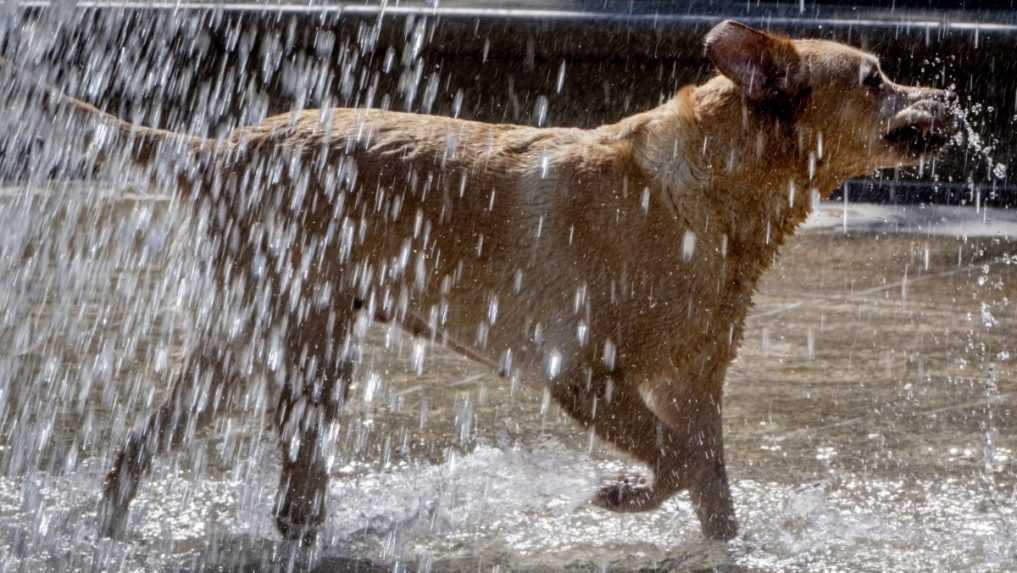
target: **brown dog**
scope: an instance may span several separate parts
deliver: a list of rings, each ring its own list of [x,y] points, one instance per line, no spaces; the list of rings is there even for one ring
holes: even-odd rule
[[[662,106],[592,130],[492,125],[432,116],[369,110],[339,109],[273,117],[217,142],[132,126],[79,102],[56,95],[56,104],[87,121],[110,127],[91,142],[102,160],[119,152],[159,181],[169,177],[194,204],[213,250],[221,316],[206,327],[196,353],[187,360],[170,399],[129,439],[108,477],[101,509],[102,532],[115,535],[124,525],[127,508],[153,456],[184,439],[242,389],[255,365],[268,363],[282,390],[276,419],[284,461],[275,516],[282,534],[308,540],[322,523],[328,478],[325,461],[349,382],[351,350],[369,320],[394,321],[417,335],[433,338],[510,376],[545,383],[563,410],[601,438],[649,466],[653,480],[619,480],[595,494],[595,503],[615,511],[646,511],[687,488],[706,536],[726,540],[737,534],[724,460],[721,414],[723,377],[738,348],[754,288],[781,245],[808,216],[814,196],[827,196],[846,178],[909,162],[944,145],[952,132],[948,91],[900,86],[885,79],[876,57],[831,41],[782,39],[734,22],[722,22],[706,35],[706,54],[721,73],[701,86],[687,87]]]

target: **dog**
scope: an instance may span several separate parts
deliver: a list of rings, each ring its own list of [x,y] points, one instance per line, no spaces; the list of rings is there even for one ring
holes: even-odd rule
[[[280,388],[276,419],[283,467],[273,516],[283,536],[312,544],[326,511],[329,455],[351,378],[354,347],[370,322],[386,322],[447,345],[505,375],[544,384],[561,408],[583,427],[645,465],[653,477],[620,478],[591,493],[593,503],[616,512],[652,511],[676,493],[688,490],[705,537],[726,541],[738,534],[722,441],[722,391],[726,370],[736,354],[758,280],[813,206],[848,178],[911,163],[942,148],[956,135],[955,95],[947,90],[897,85],[885,77],[875,56],[833,41],[789,39],[726,20],[705,35],[705,54],[719,72],[703,84],[684,88],[661,106],[594,129],[537,128],[368,109],[317,110],[281,115],[215,140],[138,127],[43,86],[40,90],[47,105],[96,128],[86,142],[97,163],[136,166],[153,182],[172,183],[192,204],[211,255],[219,314],[204,327],[166,402],[129,437],[106,478],[99,512],[102,535],[122,535],[129,505],[154,456],[180,444],[241,394],[257,366],[264,364]]]

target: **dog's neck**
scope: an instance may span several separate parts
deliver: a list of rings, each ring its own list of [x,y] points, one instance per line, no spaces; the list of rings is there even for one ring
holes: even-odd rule
[[[642,171],[659,183],[660,190],[678,210],[706,210],[735,243],[762,256],[773,253],[809,215],[816,195],[827,196],[840,182],[822,163],[822,158],[816,157],[814,143],[789,120],[748,111],[740,92],[726,78],[718,77],[700,86],[685,88],[669,101],[651,111],[628,118],[619,125],[632,137],[634,158]]]

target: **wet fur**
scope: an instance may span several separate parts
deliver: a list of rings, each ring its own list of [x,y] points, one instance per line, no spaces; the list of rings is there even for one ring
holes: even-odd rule
[[[839,130],[879,128],[878,120],[864,115],[828,69],[862,53],[832,42],[798,42],[770,36],[766,41],[780,78],[749,88],[723,75],[681,92],[659,107],[592,130],[494,125],[433,116],[370,110],[317,110],[274,117],[215,141],[129,126],[83,103],[57,96],[57,102],[87,121],[109,124],[120,136],[110,154],[127,152],[128,161],[174,180],[204,221],[224,309],[250,319],[239,329],[210,328],[185,365],[169,401],[127,442],[108,478],[102,512],[104,533],[122,533],[129,503],[153,455],[184,439],[242,391],[255,363],[265,362],[269,338],[283,339],[287,357],[274,375],[282,389],[277,415],[283,461],[276,515],[282,533],[310,541],[323,519],[328,472],[325,460],[348,387],[358,318],[398,323],[414,334],[440,341],[504,374],[546,386],[563,410],[599,437],[648,466],[653,479],[620,479],[597,492],[593,501],[615,511],[651,510],[679,491],[689,490],[706,536],[728,540],[737,530],[724,461],[721,414],[724,373],[736,354],[756,284],[784,242],[809,213],[812,190],[826,196],[845,178],[882,166],[876,149],[852,144],[860,135]],[[856,121],[816,127],[817,120],[850,108]],[[827,158],[814,168],[817,132],[826,140]],[[710,34],[742,34],[748,42],[760,39],[720,25]],[[546,363],[560,357],[560,372],[549,378]],[[208,381],[203,393],[187,382],[197,375]],[[799,84],[806,71],[813,80],[806,90]],[[280,169],[271,182],[264,174],[273,167]]]

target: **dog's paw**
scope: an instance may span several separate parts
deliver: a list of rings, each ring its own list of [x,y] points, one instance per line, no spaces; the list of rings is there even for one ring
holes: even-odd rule
[[[591,501],[595,505],[614,512],[627,513],[641,512],[654,510],[666,499],[659,495],[655,488],[647,482],[645,478],[639,475],[623,475],[602,485]]]
[[[126,533],[127,517],[127,508],[119,506],[105,496],[99,501],[98,510],[98,533],[101,538],[123,539]]]
[[[282,537],[287,540],[296,542],[303,547],[308,547],[312,546],[317,542],[318,532],[322,520],[313,520],[306,522],[301,522],[295,521],[286,517],[277,515],[275,519],[277,529]]]

